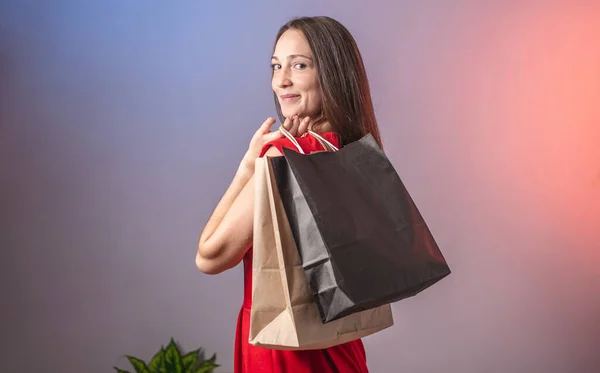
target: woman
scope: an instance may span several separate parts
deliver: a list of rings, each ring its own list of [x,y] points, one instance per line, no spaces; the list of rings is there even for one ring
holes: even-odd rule
[[[381,144],[366,74],[360,53],[352,36],[342,24],[328,17],[303,17],[288,22],[277,33],[272,60],[272,84],[277,112],[283,126],[295,136],[306,153],[323,149],[312,136],[304,136],[310,128],[338,147],[357,140],[369,133]],[[217,274],[233,267],[243,260],[245,277],[243,305],[238,320],[235,351],[235,372],[269,373],[340,372],[367,372],[365,351],[361,339],[322,350],[294,351],[282,351],[253,346],[248,343],[250,309],[251,305],[253,206],[254,183],[253,179],[255,158],[265,155],[282,156],[282,147],[297,149],[278,131],[269,131],[276,119],[268,118],[254,135],[232,182],[214,211],[200,237],[196,263],[201,271],[208,274]]]

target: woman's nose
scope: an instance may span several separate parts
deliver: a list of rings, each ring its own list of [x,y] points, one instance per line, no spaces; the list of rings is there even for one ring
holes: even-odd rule
[[[293,84],[292,83],[291,78],[289,73],[283,69],[279,72],[279,73],[277,77],[277,84],[280,88],[284,88],[289,86]]]

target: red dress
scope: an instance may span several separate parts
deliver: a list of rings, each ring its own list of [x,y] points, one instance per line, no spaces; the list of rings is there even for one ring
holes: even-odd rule
[[[243,259],[244,275],[244,297],[243,304],[238,317],[236,335],[234,359],[234,373],[367,373],[366,356],[363,344],[360,339],[325,349],[317,350],[290,351],[276,350],[251,345],[248,341],[249,337],[250,315],[252,291],[252,248],[246,252]],[[304,152],[308,153],[319,150],[323,150],[322,146],[310,135],[297,139]],[[274,146],[280,150],[284,147],[297,151],[296,147],[286,137],[266,144],[261,151],[261,158],[270,146]],[[331,131],[319,134],[333,144],[339,147],[339,140],[336,134]]]

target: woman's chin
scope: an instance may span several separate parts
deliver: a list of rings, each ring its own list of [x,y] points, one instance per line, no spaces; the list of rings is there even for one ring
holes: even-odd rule
[[[292,117],[296,115],[300,118],[304,118],[306,115],[306,113],[302,111],[299,111],[296,110],[292,111],[282,111],[282,113],[285,118]]]
[[[287,110],[283,109],[282,112],[283,116],[286,118],[291,117],[297,114],[297,111],[295,110]]]

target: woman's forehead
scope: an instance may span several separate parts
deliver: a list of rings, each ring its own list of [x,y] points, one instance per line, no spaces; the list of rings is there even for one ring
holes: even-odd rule
[[[284,32],[277,42],[274,53],[274,57],[278,59],[284,59],[291,55],[302,55],[312,57],[312,53],[310,47],[306,38],[301,31],[295,29],[291,29]]]

